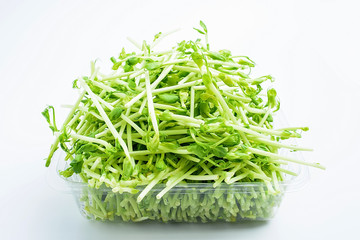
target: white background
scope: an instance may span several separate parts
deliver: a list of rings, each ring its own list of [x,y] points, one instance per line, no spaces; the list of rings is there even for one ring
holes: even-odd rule
[[[196,1],[37,1],[10,1],[0,0],[0,239],[225,239],[359,239],[360,191],[359,171],[360,127],[360,82],[359,71],[360,67],[359,4],[355,1]],[[308,125],[311,130],[305,134],[300,144],[313,147],[315,151],[304,155],[308,161],[320,162],[327,167],[326,171],[311,169],[311,179],[306,188],[286,196],[276,217],[268,223],[224,224],[105,224],[86,220],[79,213],[72,196],[52,189],[46,181],[44,162],[53,139],[45,121],[40,113],[48,103],[58,107],[58,122],[65,118],[66,110],[60,110],[60,104],[71,104],[77,95],[70,86],[77,76],[89,73],[89,61],[99,58],[105,66],[111,56],[118,55],[123,45],[132,48],[126,40],[127,35],[139,41],[144,39],[152,40],[153,35],[161,31],[169,31],[179,27],[184,29],[163,42],[165,47],[178,41],[198,37],[191,27],[196,26],[201,18],[207,25],[213,49],[228,48],[235,54],[249,55],[265,73],[271,74],[277,79],[276,84],[283,110],[292,125]]]

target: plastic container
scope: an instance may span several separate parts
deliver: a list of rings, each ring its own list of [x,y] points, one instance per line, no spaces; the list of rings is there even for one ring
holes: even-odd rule
[[[62,178],[66,183],[68,187],[68,192],[72,192],[82,215],[89,219],[94,220],[122,222],[160,221],[161,222],[215,222],[219,221],[232,222],[238,222],[246,220],[268,220],[274,217],[285,193],[291,191],[297,190],[305,184],[309,177],[308,167],[301,165],[289,163],[286,168],[298,174],[298,176],[285,176],[285,181],[279,183],[281,191],[278,193],[270,193],[264,183],[258,182],[252,182],[236,183],[229,185],[224,183],[215,188],[210,183],[192,184],[193,183],[178,185],[173,188],[160,199],[156,198],[157,193],[163,189],[165,185],[156,185],[145,197],[139,204],[137,201],[138,194],[122,193],[115,193],[109,188],[103,187],[96,189],[90,187],[75,175],[70,178]],[[59,153],[58,158],[57,171],[65,169],[67,164],[64,160],[64,154]],[[288,152],[292,157],[301,158],[301,154],[297,152]],[[143,188],[139,187],[139,193]]]

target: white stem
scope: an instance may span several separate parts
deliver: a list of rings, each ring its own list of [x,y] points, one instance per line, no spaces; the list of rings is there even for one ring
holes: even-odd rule
[[[241,116],[245,124],[249,124],[248,118],[246,116],[244,112],[243,108],[239,107],[240,108],[236,108],[238,109]]]
[[[242,96],[231,94],[225,91],[221,92],[226,96],[233,99],[248,103],[249,101],[250,103],[251,99],[244,96]]]
[[[173,67],[173,65],[171,65],[166,67],[165,67],[163,71],[162,71],[160,75],[150,86],[151,90],[155,89],[160,82],[164,79],[171,70]],[[127,103],[125,105],[126,109],[127,108],[131,107],[134,103],[138,101],[145,96],[147,91],[145,90],[139,94]],[[174,58],[178,55],[174,54],[171,58]]]
[[[167,36],[176,32],[180,31],[182,29],[178,28],[176,29],[175,29],[171,31],[164,33],[159,36],[159,38],[158,38],[152,43],[150,48],[152,49],[163,39]]]
[[[142,200],[151,189],[161,180],[164,175],[165,175],[166,171],[163,171],[159,173],[143,190],[139,195],[137,199],[137,202],[141,202]]]
[[[100,104],[96,98],[94,93],[93,93],[89,87],[82,79],[83,78],[78,78],[78,80],[81,85],[86,91],[89,95],[100,114],[105,122],[108,128],[116,140],[118,140],[119,143],[123,149],[126,156],[130,161],[132,166],[135,166],[135,164],[133,160],[130,156],[128,149],[125,142],[124,141],[116,130],[114,126],[111,122],[109,118]]]
[[[145,98],[144,98],[142,103],[139,109],[138,113],[141,115],[146,105],[146,103],[147,103]]]
[[[155,104],[153,104],[155,108],[160,109],[170,110],[177,111],[184,111],[184,109],[176,107],[171,105],[163,104],[153,103]]]
[[[68,124],[68,126],[70,126],[71,127],[75,122],[76,121],[79,119],[82,113],[80,110],[71,120]]]
[[[268,145],[277,147],[281,148],[285,148],[293,150],[302,151],[313,151],[313,149],[301,147],[297,146],[289,145],[278,142],[273,141],[263,138],[253,138],[257,141],[268,144]],[[252,139],[251,136],[250,139]]]
[[[131,132],[131,127],[128,123],[127,128],[127,144],[130,152],[133,151],[132,143]]]
[[[129,126],[132,126],[141,136],[145,136],[146,134],[143,130],[128,117],[123,114],[121,114],[121,118],[129,124]],[[127,131],[127,134],[129,134],[129,131]],[[131,134],[131,131],[130,132]]]
[[[107,129],[95,135],[96,138],[99,138],[104,136],[111,130]],[[140,115],[137,111],[137,113],[135,113],[129,116],[128,118],[132,120],[133,119],[141,115],[141,113]],[[120,121],[113,126],[116,128],[117,128],[121,126],[121,125],[126,121],[122,120]]]
[[[201,73],[201,71],[197,68],[193,67],[177,66],[172,67],[176,70],[184,71],[188,72],[192,73],[190,72],[197,73]]]
[[[276,159],[282,159],[287,161],[296,163],[304,165],[312,166],[321,169],[325,170],[325,167],[317,163],[310,163],[302,161],[300,161],[296,159],[269,152],[261,150],[254,148],[248,147],[247,149],[251,152],[257,154],[264,156],[265,156]]]
[[[127,37],[127,40],[130,42],[136,47],[141,50],[142,50],[142,48],[140,44],[136,41],[130,37]]]
[[[154,95],[162,93],[167,92],[184,88],[194,86],[201,83],[203,81],[201,80],[197,80],[195,81],[194,81],[182,84],[179,83],[178,85],[167,87],[156,89],[151,92],[154,94]]]
[[[242,65],[236,63],[228,62],[221,61],[217,60],[208,60],[206,61],[210,64],[219,65],[231,66],[232,67],[242,68]]]
[[[231,184],[244,178],[248,175],[247,171],[246,173],[243,173],[237,176],[230,179],[230,180],[226,183]]]
[[[110,111],[114,109],[114,107],[109,103],[104,100],[100,97],[96,95],[94,95],[98,101],[108,108]]]
[[[159,132],[156,116],[154,107],[153,100],[150,83],[149,72],[147,71],[146,70],[145,75],[146,90],[148,110],[151,120],[152,124],[155,134],[158,134]]]
[[[195,92],[194,87],[191,87],[190,98],[190,117],[193,118],[194,118],[195,101]]]
[[[245,104],[242,104],[242,107],[247,111],[251,113],[261,114],[265,114],[266,112],[265,110],[261,109],[254,108],[250,107]]]
[[[170,113],[173,119],[173,120],[180,121],[186,123],[192,123],[197,124],[199,125],[204,123],[204,121],[200,119],[198,119],[191,117]]]
[[[267,119],[270,113],[271,115],[272,111],[270,107],[269,107],[263,118],[261,120],[259,124],[258,125],[259,127],[263,127],[262,126],[265,122]]]
[[[113,147],[109,143],[103,140],[94,138],[81,135],[74,133],[70,133],[70,135],[72,138],[82,140],[88,142],[97,143],[106,147]]]
[[[184,179],[189,176],[199,168],[197,167],[195,167],[191,169],[183,175],[174,181],[173,182],[172,184],[163,189],[160,193],[156,195],[156,198],[159,199],[172,188],[177,184]]]
[[[217,180],[219,177],[219,175],[191,175],[187,177],[184,179],[198,181],[202,181]]]
[[[192,73],[194,72],[190,73],[184,78],[177,83],[180,85],[186,83],[186,82],[196,75],[196,73]]]

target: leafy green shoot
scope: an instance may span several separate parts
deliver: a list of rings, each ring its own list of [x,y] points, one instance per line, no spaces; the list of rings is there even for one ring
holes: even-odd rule
[[[115,193],[140,194],[133,200],[145,205],[152,188],[160,185],[165,187],[157,193],[156,198],[167,198],[167,193],[178,184],[203,183],[211,183],[218,190],[223,184],[249,183],[262,184],[265,193],[274,195],[282,193],[282,180],[297,174],[288,169],[286,165],[299,164],[324,169],[323,165],[303,161],[296,158],[293,151],[311,151],[311,149],[289,143],[288,139],[299,138],[310,128],[305,126],[277,128],[273,126],[277,122],[276,113],[280,108],[280,102],[277,91],[270,85],[275,80],[271,75],[253,76],[252,70],[256,65],[249,57],[241,55],[235,56],[229,49],[210,50],[207,26],[200,20],[200,26],[194,29],[205,38],[205,45],[201,39],[182,41],[166,51],[156,51],[155,47],[167,34],[159,33],[155,35],[153,42],[149,44],[145,41],[140,44],[130,39],[139,49],[137,52],[129,52],[122,48],[121,53],[110,58],[111,65],[110,73],[103,73],[92,62],[90,76],[82,76],[73,81],[73,87],[81,90],[78,100],[73,105],[61,128],[56,125],[54,107],[50,106],[46,107],[42,114],[55,137],[46,161],[48,167],[54,154],[59,147],[65,152],[68,166],[59,173],[66,178],[78,176],[92,188],[108,187]],[[105,214],[104,209],[97,205],[91,211],[98,214]],[[213,195],[220,199],[221,193],[217,192]]]

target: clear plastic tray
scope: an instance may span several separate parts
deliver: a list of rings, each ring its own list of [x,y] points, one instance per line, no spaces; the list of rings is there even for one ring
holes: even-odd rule
[[[104,187],[97,189],[90,187],[75,175],[70,178],[64,178],[60,176],[62,182],[66,182],[67,188],[61,188],[65,192],[71,192],[74,196],[80,211],[82,215],[89,219],[105,221],[126,222],[130,221],[134,222],[149,221],[172,222],[215,222],[219,221],[232,222],[238,222],[246,220],[268,220],[274,217],[285,193],[291,191],[297,190],[306,184],[309,177],[308,167],[301,165],[288,163],[285,168],[298,174],[298,176],[285,176],[285,181],[280,182],[280,193],[273,194],[268,192],[265,184],[258,182],[252,182],[236,183],[229,185],[224,183],[215,188],[212,183],[188,184],[181,184],[174,187],[160,199],[156,198],[157,193],[163,189],[164,185],[156,185],[145,197],[139,204],[137,201],[138,194],[122,193],[114,193],[110,188]],[[58,162],[56,168],[57,172],[66,168],[68,163],[64,161],[64,153],[57,153]],[[303,158],[299,152],[288,152],[291,156],[299,159]],[[139,187],[140,193],[143,187]]]

